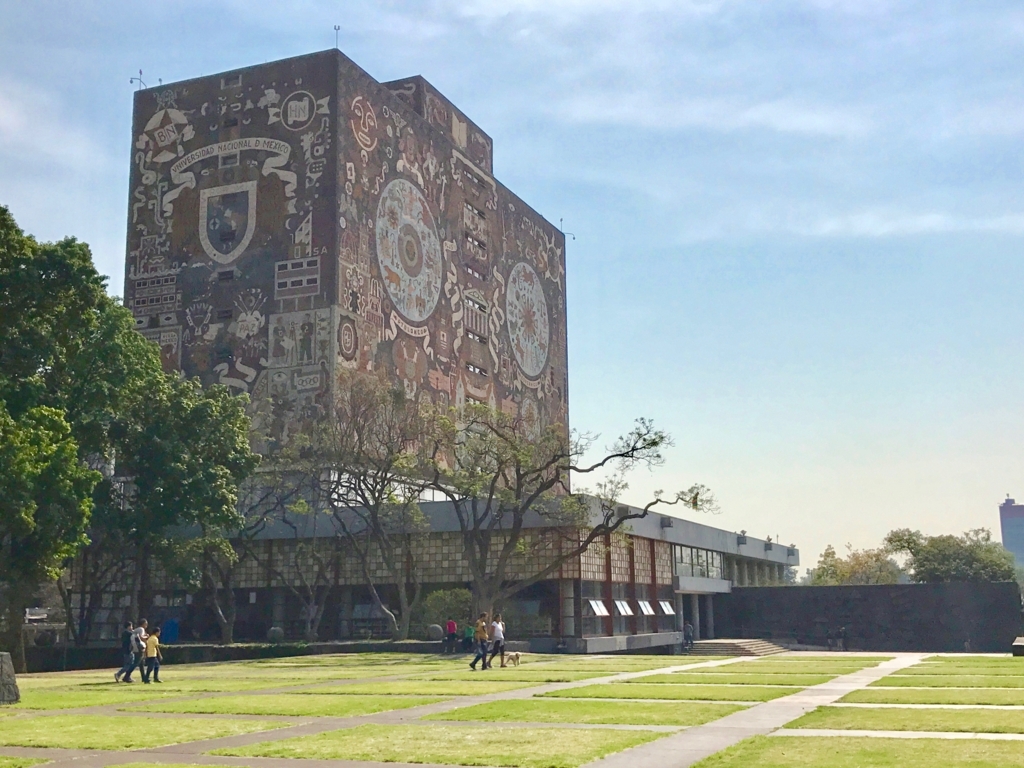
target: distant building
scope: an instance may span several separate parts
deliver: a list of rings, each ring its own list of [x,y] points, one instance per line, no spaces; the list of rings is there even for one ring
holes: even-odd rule
[[[1003,546],[1014,555],[1019,566],[1024,566],[1024,505],[1018,505],[1013,498],[1008,497],[1000,506],[1000,515],[1001,535]]]

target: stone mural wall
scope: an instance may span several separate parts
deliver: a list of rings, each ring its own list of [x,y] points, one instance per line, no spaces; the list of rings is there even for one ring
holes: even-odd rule
[[[476,401],[523,417],[531,430],[568,423],[564,236],[492,177],[492,140],[421,77],[381,85],[338,51],[329,51],[139,91],[135,98],[125,295],[140,332],[160,345],[165,367],[249,394],[262,451],[271,451],[324,414],[334,376],[342,369],[386,372],[412,396],[455,406]]]

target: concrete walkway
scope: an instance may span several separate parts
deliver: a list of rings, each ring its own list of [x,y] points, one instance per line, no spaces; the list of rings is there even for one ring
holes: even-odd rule
[[[838,677],[830,681],[793,694],[754,706],[703,725],[687,729],[677,734],[614,754],[587,765],[596,768],[635,768],[639,766],[655,766],[659,768],[686,768],[703,759],[753,736],[771,734],[790,722],[820,706],[829,705],[851,692],[860,689],[889,674],[917,663],[928,654],[902,654],[895,658],[873,667]],[[838,733],[852,736],[855,732],[843,731]],[[802,730],[798,732],[811,736],[812,731]]]

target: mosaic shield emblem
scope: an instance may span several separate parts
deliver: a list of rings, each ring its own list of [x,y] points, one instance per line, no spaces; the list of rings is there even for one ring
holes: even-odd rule
[[[222,264],[228,264],[240,257],[249,244],[254,233],[256,216],[256,180],[201,190],[200,198],[199,235],[204,250],[211,259]]]

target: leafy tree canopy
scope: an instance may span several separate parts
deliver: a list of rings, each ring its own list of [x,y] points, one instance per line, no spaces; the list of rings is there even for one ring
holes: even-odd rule
[[[906,566],[912,580],[919,583],[954,582],[994,582],[1013,581],[1015,577],[1014,558],[999,542],[994,541],[989,530],[981,528],[969,530],[960,536],[949,535],[930,536],[908,529],[898,529],[890,532],[885,538],[885,546],[888,552],[907,556]]]
[[[822,554],[816,567],[809,572],[808,584],[818,586],[871,584],[896,584],[903,572],[887,550],[878,549],[855,550],[847,544],[848,555],[844,558],[839,556],[834,548],[830,544]]]

